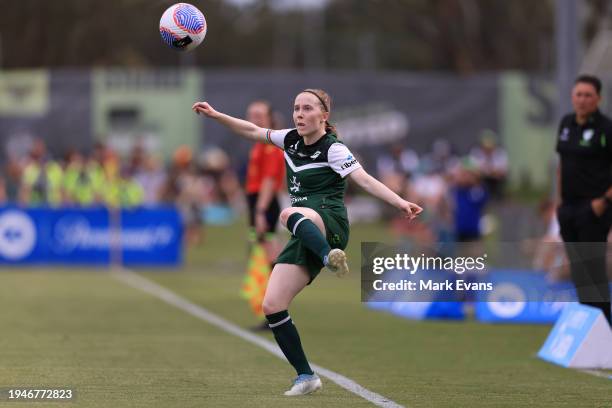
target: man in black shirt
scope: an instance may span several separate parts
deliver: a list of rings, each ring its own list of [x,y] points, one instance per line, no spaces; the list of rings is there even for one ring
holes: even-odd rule
[[[575,112],[563,117],[559,126],[556,150],[560,155],[559,186],[561,202],[557,212],[561,233],[571,265],[571,276],[581,303],[600,308],[611,325],[611,308],[606,263],[606,245],[608,233],[612,222],[612,121],[598,110],[602,83],[598,78],[588,75],[581,75],[575,81],[572,93],[572,104]]]

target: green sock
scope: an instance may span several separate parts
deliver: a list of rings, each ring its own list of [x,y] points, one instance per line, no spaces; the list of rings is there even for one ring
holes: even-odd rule
[[[292,213],[287,220],[287,227],[292,234],[301,240],[302,244],[320,258],[324,265],[327,263],[326,259],[331,249],[325,237],[316,225],[302,214],[298,213]]]
[[[298,332],[289,315],[287,309],[270,315],[266,315],[269,325],[280,348],[289,362],[295,369],[298,375],[303,374],[313,374],[303,350]]]

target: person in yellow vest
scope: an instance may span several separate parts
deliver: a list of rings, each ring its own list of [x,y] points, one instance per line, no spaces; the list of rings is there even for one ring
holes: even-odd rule
[[[88,180],[90,181],[93,194],[93,205],[100,205],[104,204],[104,200],[106,184],[106,176],[104,168],[99,162],[92,157],[87,160],[85,164],[85,171],[88,176]]]
[[[120,188],[119,193],[119,201],[122,208],[132,208],[142,206],[144,202],[145,194],[144,190],[140,184],[136,181],[131,173],[126,171],[122,176],[119,181]]]
[[[94,175],[88,165],[85,163],[82,155],[76,151],[72,151],[67,154],[64,172],[64,188],[67,204],[83,206],[90,206],[96,204],[96,193],[93,179]]]
[[[64,198],[63,187],[63,170],[59,163],[55,161],[46,159],[46,147],[44,143],[41,139],[36,139],[31,149],[28,160],[23,170],[22,177],[18,194],[18,199],[21,204],[32,206],[43,205],[58,206],[62,204]]]
[[[142,205],[144,201],[144,191],[140,185],[134,179],[128,171],[121,171],[119,159],[115,153],[109,154],[104,162],[104,182],[103,186],[104,196],[103,196],[105,205],[112,208],[130,208]]]
[[[102,165],[102,169],[104,177],[102,189],[101,191],[103,204],[109,207],[116,208],[120,207],[120,191],[121,187],[120,182],[120,164],[119,159],[116,153],[110,150],[108,150],[104,155]]]

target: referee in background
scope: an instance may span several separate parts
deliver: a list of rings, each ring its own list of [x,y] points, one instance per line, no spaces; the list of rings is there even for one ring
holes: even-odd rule
[[[558,171],[558,188],[560,192],[560,204],[557,211],[561,234],[570,263],[572,281],[575,285],[580,303],[601,309],[609,323],[612,325],[610,297],[606,264],[606,243],[612,220],[612,121],[598,110],[601,99],[601,82],[596,76],[582,75],[575,80],[571,97],[574,112],[564,116],[559,126],[556,149],[560,158],[560,167]]]

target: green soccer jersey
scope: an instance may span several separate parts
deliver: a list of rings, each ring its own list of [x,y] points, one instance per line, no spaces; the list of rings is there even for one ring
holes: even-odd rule
[[[345,145],[338,141],[337,136],[332,133],[327,133],[312,145],[306,145],[296,129],[286,129],[282,130],[268,130],[267,137],[269,142],[284,150],[287,185],[292,205],[298,207],[308,207],[316,210],[328,208],[345,210],[344,203],[344,194],[346,186],[345,176],[362,167],[357,160]]]

